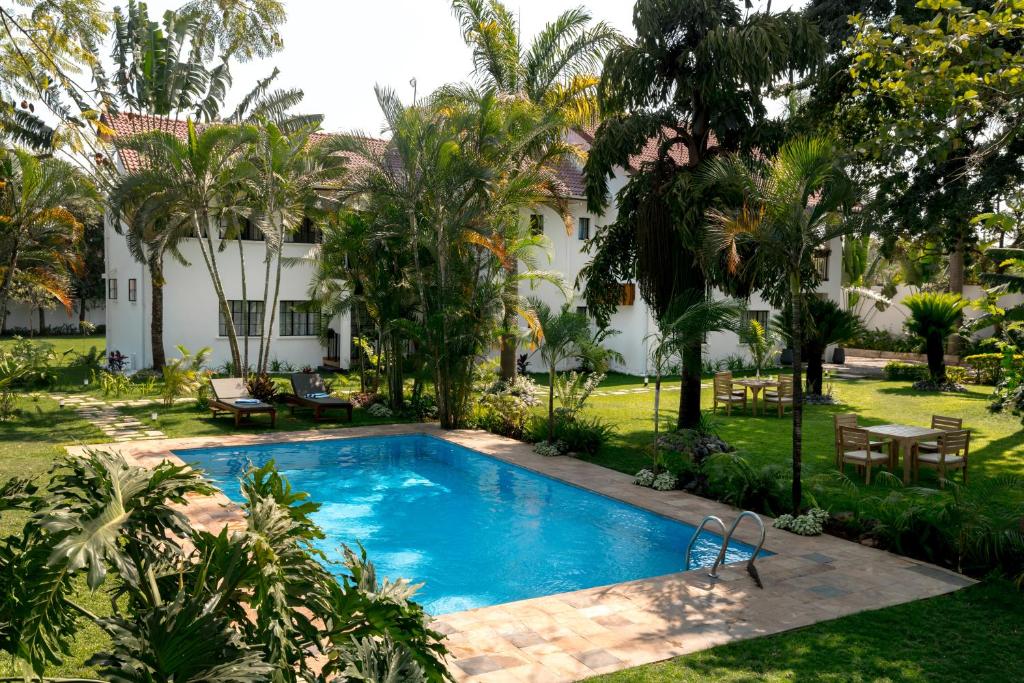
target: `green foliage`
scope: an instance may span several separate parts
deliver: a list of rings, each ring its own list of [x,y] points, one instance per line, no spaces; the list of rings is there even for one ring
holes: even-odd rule
[[[783,469],[773,465],[758,467],[751,465],[745,457],[735,453],[719,453],[708,458],[703,467],[710,480],[710,489],[714,497],[738,508],[773,515],[785,508],[787,482]]]
[[[205,384],[205,377],[202,369],[211,351],[209,347],[202,348],[194,356],[183,344],[176,346],[180,354],[179,358],[168,361],[162,370],[163,384],[161,388],[161,395],[165,405],[171,406],[176,399],[198,393]]]
[[[596,454],[608,440],[614,431],[614,427],[597,416],[582,416],[572,420],[566,420],[556,415],[553,428],[549,430],[548,417],[535,416],[527,423],[526,441],[537,442],[546,440],[550,443],[557,443],[566,452]]]
[[[91,372],[98,372],[106,364],[106,355],[104,350],[100,349],[95,345],[93,345],[85,352],[72,351],[72,355],[70,365],[74,367],[80,367]]]
[[[128,464],[120,455],[89,453],[82,457],[67,457],[55,467],[43,492],[18,480],[2,486],[3,509],[25,509],[32,515],[21,533],[0,541],[0,614],[5,615],[0,648],[26,664],[39,677],[69,654],[69,644],[85,619],[109,635],[111,643],[88,662],[108,681],[203,680],[226,682],[326,680],[351,665],[362,672],[374,662],[396,661],[410,683],[448,681],[440,635],[428,629],[426,614],[410,599],[417,588],[403,580],[379,582],[365,554],[345,549],[345,572],[340,583],[326,568],[314,543],[324,536],[309,517],[318,507],[306,494],[294,491],[271,463],[247,473],[242,482],[245,528],[234,532],[224,528],[217,534],[194,529],[180,510],[190,497],[214,492],[197,471],[165,462],[151,469]],[[110,582],[116,585],[111,616],[98,616],[76,603],[75,582],[83,574],[92,591]],[[311,647],[326,656],[321,679],[312,670]],[[367,657],[366,641],[386,642],[381,657]]]
[[[120,373],[110,372],[103,370],[92,373],[91,380],[94,384],[98,385],[104,397],[111,397],[120,398],[131,392],[134,386],[130,377]]]
[[[746,327],[741,329],[740,334],[741,343],[746,345],[751,358],[754,369],[758,375],[763,371],[774,365],[778,346],[777,341],[778,337],[774,329],[770,324],[766,326],[754,319],[750,319]]]
[[[6,345],[0,352],[0,358],[5,359],[13,367],[21,368],[14,383],[27,388],[43,386],[50,386],[55,382],[57,377],[55,365],[58,357],[53,344],[46,342],[38,342],[14,336],[13,343]]]
[[[908,353],[917,353],[922,350],[921,341],[915,338],[896,335],[886,330],[875,330],[864,328],[850,342],[850,346],[858,349]]]
[[[930,376],[927,366],[896,361],[890,361],[885,366],[883,370],[886,379],[892,381],[910,381],[914,382],[926,379]]]
[[[518,439],[523,437],[527,423],[531,414],[531,407],[522,397],[507,393],[488,393],[481,396],[475,405],[471,423],[478,428],[499,435]]]
[[[1003,379],[1005,353],[982,353],[964,357],[962,361],[974,374],[974,381],[981,384],[998,385]],[[1010,371],[1016,366],[1024,363],[1024,355],[1010,352]]]
[[[572,371],[556,376],[555,393],[560,405],[557,411],[558,415],[564,419],[573,420],[579,415],[591,395],[605,378],[605,374],[597,372],[591,373],[584,373]]]

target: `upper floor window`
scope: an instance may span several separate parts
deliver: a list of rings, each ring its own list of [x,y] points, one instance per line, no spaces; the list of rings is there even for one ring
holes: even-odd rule
[[[299,228],[294,232],[285,237],[287,242],[305,244],[320,244],[323,240],[322,231],[313,222],[310,218],[306,217],[303,220]]]
[[[241,226],[238,239],[250,241],[264,241],[265,237],[263,233],[255,222],[249,219],[241,219]]]
[[[816,251],[813,255],[813,262],[816,270],[819,276],[822,281],[829,281],[829,264],[831,252],[830,248]]]
[[[318,311],[309,307],[309,302],[301,301],[280,301],[280,336],[316,336],[319,332],[320,315]]]
[[[240,336],[258,336],[262,335],[263,315],[263,302],[250,300],[246,302],[239,300],[230,300],[228,303],[231,310],[231,318],[234,323],[236,334]],[[228,326],[223,310],[219,310],[219,336],[224,337],[228,336]],[[243,303],[248,304],[246,313]]]
[[[544,216],[541,214],[531,214],[529,220],[530,234],[535,236],[544,234]]]
[[[128,298],[129,302],[137,302],[137,280],[134,278],[130,278],[128,281]]]
[[[578,221],[577,239],[582,240],[588,240],[590,237],[590,217],[580,217]]]
[[[113,300],[117,299],[117,278],[108,278],[107,284],[108,290],[108,299]]]

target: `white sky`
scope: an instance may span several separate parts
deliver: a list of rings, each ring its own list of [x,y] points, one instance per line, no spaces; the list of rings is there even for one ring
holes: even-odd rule
[[[325,114],[324,128],[329,131],[359,131],[378,135],[382,121],[373,92],[375,83],[394,88],[406,102],[413,97],[409,79],[416,78],[420,95],[431,92],[442,84],[468,80],[472,66],[470,50],[465,46],[448,0],[291,0],[286,3],[288,22],[283,28],[284,50],[267,60],[232,66],[234,87],[229,105],[247,91],[257,80],[270,74],[275,65],[281,69],[278,85],[303,89],[306,97],[302,112]],[[596,19],[605,21],[629,36],[635,35],[632,29],[633,0],[506,0],[506,5],[519,14],[524,43],[561,12],[584,4]],[[148,0],[151,18],[158,19],[166,9],[179,7],[183,0]],[[771,4],[776,11],[802,4],[802,0],[777,0]],[[110,8],[126,3],[108,0]]]

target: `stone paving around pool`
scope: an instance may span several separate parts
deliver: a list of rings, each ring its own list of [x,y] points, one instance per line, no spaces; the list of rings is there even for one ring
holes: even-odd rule
[[[963,576],[934,566],[829,536],[802,537],[768,527],[765,548],[777,554],[756,561],[765,589],[758,589],[745,571],[745,563],[724,567],[716,580],[697,570],[521,601],[440,616],[432,626],[445,634],[454,677],[467,683],[561,683],[641,665],[735,641],[777,633],[831,619],[949,593],[975,582]],[[114,450],[150,467],[172,456],[171,450],[418,433],[433,435],[526,468],[693,525],[708,515],[718,515],[729,525],[738,511],[722,504],[679,491],[659,492],[634,486],[630,476],[568,457],[545,458],[534,453],[529,445],[482,432],[468,431],[445,432],[432,425],[392,425],[302,432],[126,442],[90,447]],[[221,494],[192,500],[186,510],[193,522],[213,531],[242,524],[239,509]],[[757,543],[755,526],[744,522],[735,537],[752,545]],[[84,447],[69,447],[70,452],[80,452]]]

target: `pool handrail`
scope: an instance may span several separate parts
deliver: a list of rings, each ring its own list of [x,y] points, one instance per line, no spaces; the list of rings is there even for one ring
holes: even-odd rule
[[[763,547],[766,539],[766,527],[759,515],[747,509],[738,515],[726,533],[718,556],[715,561],[709,574],[713,578],[717,578],[717,567],[724,562],[729,542],[740,522],[746,517],[754,519],[759,527],[760,533],[758,542],[747,563],[747,570],[758,587],[764,589],[755,565],[755,561]]]
[[[689,571],[692,550],[701,532],[709,522],[714,522],[718,524],[723,533],[723,538],[727,531],[726,527],[722,519],[714,515],[707,515],[701,521],[691,538],[686,550],[685,557],[685,567],[684,571]],[[709,574],[710,578],[718,578],[715,572],[718,563],[716,559],[715,566]],[[726,541],[723,541],[723,547]]]

